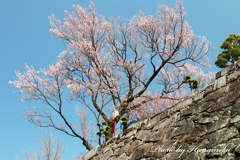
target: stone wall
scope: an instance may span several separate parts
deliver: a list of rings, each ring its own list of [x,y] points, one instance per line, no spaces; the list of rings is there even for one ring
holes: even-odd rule
[[[172,160],[176,159],[193,160],[220,159],[224,160],[231,159],[240,159],[240,137],[239,133],[240,129],[240,115],[239,111],[240,107],[240,70],[237,69],[240,67],[240,60],[239,60],[236,67],[232,65],[215,74],[215,82],[196,92],[174,105],[159,113],[154,116],[139,123],[117,136],[98,146],[81,157],[77,160],[113,160],[117,159],[122,160]]]

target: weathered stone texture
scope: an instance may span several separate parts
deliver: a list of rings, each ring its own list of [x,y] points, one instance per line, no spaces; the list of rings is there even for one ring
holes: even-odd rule
[[[234,66],[230,64],[230,66],[217,73],[215,82],[196,92],[190,96],[180,101],[172,106],[150,118],[146,119],[130,128],[122,133],[90,151],[83,156],[76,160],[119,160],[176,160],[208,160],[206,159],[219,160],[240,160],[240,137],[239,133],[240,129],[240,70],[235,70]],[[211,149],[220,150],[224,148],[229,151],[223,152],[202,152],[201,150],[207,150]],[[177,149],[182,149],[183,152],[177,152]],[[190,151],[191,147],[196,149],[194,151]],[[237,64],[240,68],[240,59]]]

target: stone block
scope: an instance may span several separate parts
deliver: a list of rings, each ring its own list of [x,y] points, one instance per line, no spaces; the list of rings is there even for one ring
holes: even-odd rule
[[[198,106],[197,104],[198,110],[199,113],[203,112],[207,110],[215,104],[215,102],[214,101],[204,102],[205,101],[201,102]]]
[[[211,148],[218,145],[219,144],[225,143],[230,139],[238,135],[239,135],[238,130],[234,127],[230,127],[232,128],[224,128],[212,133],[212,134],[209,135],[209,143],[207,148]]]
[[[148,118],[138,123],[133,126],[134,129],[137,129],[145,125],[145,123],[146,125],[149,119]]]
[[[229,66],[225,68],[221,71],[221,76],[228,74],[229,70],[230,72],[230,67]]]
[[[230,140],[227,142],[226,148],[230,150],[232,150],[236,148],[236,147],[240,145],[240,139],[239,138],[235,138]]]
[[[187,124],[188,123],[187,119],[183,119],[178,121],[173,121],[170,126],[171,127],[180,127]]]
[[[212,157],[221,157],[227,153],[225,152],[210,152],[209,156]],[[209,149],[216,149],[221,150],[225,148],[227,146],[226,143],[222,143],[224,144],[220,144],[216,146],[215,146],[212,148]]]
[[[203,90],[204,94],[203,96],[204,98],[207,94],[212,93],[214,85],[214,83],[211,84],[205,87],[204,92]]]
[[[136,133],[136,138],[140,140],[144,139],[150,132],[151,134],[151,131],[149,130],[141,130]]]
[[[113,150],[114,150],[123,146],[124,145],[124,141],[121,141],[121,142],[113,146]]]
[[[143,140],[145,142],[147,142],[152,141],[152,142],[160,140],[169,139],[170,139],[173,132],[174,127],[173,129],[173,127],[166,127],[168,128],[164,128],[157,130],[159,131],[149,133]]]
[[[217,72],[215,75],[215,79],[217,79],[221,77],[221,71]]]
[[[235,148],[235,153],[236,151],[239,155],[240,153],[240,144],[237,144],[239,145]]]
[[[112,143],[110,144],[105,147],[104,146],[103,153],[104,153],[110,150],[112,150],[112,148],[115,144],[116,143]]]
[[[176,129],[174,131],[172,135],[172,137],[173,137],[184,134],[191,132],[194,128],[194,123],[191,121],[188,122],[184,125],[180,127],[179,127]]]
[[[121,160],[128,160],[130,158],[128,157],[127,156],[125,153],[122,154],[116,159]]]
[[[231,111],[231,115],[240,114],[240,99],[238,99],[234,104],[232,107]]]
[[[135,149],[136,148],[143,143],[141,142],[143,141],[135,140],[136,141],[132,142],[130,146],[129,145],[129,149],[128,147],[125,152],[126,152],[126,155],[130,156],[133,152]]]
[[[211,123],[213,124],[209,127],[208,133],[209,133],[213,132],[217,130],[228,126],[230,121],[230,117],[226,116],[221,116],[223,117],[219,117],[219,120],[214,122],[215,123]]]
[[[198,121],[199,124],[203,124],[212,123],[213,122],[213,118],[211,117],[200,117]]]
[[[79,160],[87,160],[95,156],[97,152],[99,146],[96,147],[88,152],[83,156],[78,159]]]
[[[131,154],[130,159],[131,160],[136,160],[144,156],[146,153],[147,152],[151,149],[149,148],[154,144],[152,143],[147,143],[142,145],[141,145],[137,147],[133,153]]]
[[[197,101],[202,99],[204,95],[204,92],[200,92],[198,93],[191,98],[193,98],[193,102]]]
[[[227,83],[228,83],[237,79],[240,77],[240,71],[237,71],[233,73],[228,76],[227,77]]]
[[[168,108],[167,110],[160,112],[161,113],[155,116],[151,119],[149,120],[146,126],[147,129],[150,129],[151,128],[158,123],[158,122],[167,117],[170,115],[170,111]]]
[[[230,121],[230,123],[235,123],[240,121],[240,115],[237,115],[233,117]]]
[[[226,85],[226,75],[223,76],[219,78],[220,79],[215,80],[214,85],[213,91],[214,91],[221,88]]]
[[[181,101],[175,105],[170,109],[172,111],[169,113],[175,113],[173,112],[179,111],[185,108],[187,108],[188,105],[192,104],[192,98],[189,97],[189,98],[183,101]]]
[[[216,101],[218,98],[223,96],[224,92],[223,90],[218,90],[209,94],[204,97],[203,101],[207,101],[205,102],[209,101],[214,100]]]
[[[102,155],[98,155],[92,158],[94,159],[91,160],[102,160],[103,155],[101,154]]]
[[[170,123],[173,123],[174,117],[169,117],[171,118],[165,119],[163,120],[156,125],[152,130],[153,131],[155,131],[162,128],[169,126]]]
[[[116,156],[118,156],[125,152],[130,148],[131,142],[124,144],[120,149],[119,151],[118,149],[118,152]]]
[[[215,110],[219,110],[226,107],[230,106],[230,102],[229,99],[231,94],[229,92],[228,95],[225,96],[218,99],[216,104],[211,106],[213,107],[209,110],[212,112],[217,111]]]
[[[198,103],[193,105],[186,109],[183,109],[181,112],[181,117],[191,115],[198,113],[204,112],[205,111],[211,107],[212,105],[213,107],[214,102],[212,101],[204,102],[206,101],[202,101]]]
[[[107,160],[113,155],[113,151],[112,150],[108,150],[110,151],[105,152],[102,157]]]

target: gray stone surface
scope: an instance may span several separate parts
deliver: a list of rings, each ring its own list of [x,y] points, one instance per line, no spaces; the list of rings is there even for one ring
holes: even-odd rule
[[[215,80],[213,91],[214,91],[226,85],[226,76],[223,76],[219,78],[220,79]]]
[[[228,126],[226,125],[228,125],[230,121],[230,117],[226,116],[221,116],[223,117],[220,117],[218,121],[214,122],[209,128],[208,133],[210,133],[217,130],[223,128]]]
[[[97,151],[99,146],[96,147],[90,151],[88,152],[83,156],[78,159],[79,160],[87,160],[91,158],[96,155]]]
[[[182,160],[205,160],[209,159],[216,160],[239,160],[240,150],[240,134],[239,136],[240,127],[240,71],[234,71],[232,65],[217,73],[216,76],[217,80],[213,83],[200,90],[176,104],[150,118],[146,119],[115,138],[95,148],[76,160],[85,160],[89,159],[94,160],[113,160],[117,159],[128,160],[173,160],[177,159]],[[184,152],[180,157],[180,153],[175,151],[178,148],[186,149],[190,146],[201,146],[202,149],[221,149],[225,147],[230,151],[227,152]],[[161,152],[160,146],[165,146],[161,149],[173,148],[173,152]],[[240,67],[240,59],[238,63]],[[155,149],[154,153],[151,149]]]

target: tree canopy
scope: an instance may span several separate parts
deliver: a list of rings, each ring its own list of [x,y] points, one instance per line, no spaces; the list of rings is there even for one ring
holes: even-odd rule
[[[217,57],[217,61],[216,59],[215,64],[216,65],[220,68],[224,68],[228,66],[227,63],[229,62],[233,64],[233,63],[239,59],[240,53],[240,37],[239,35],[231,34],[230,33],[229,37],[224,40],[220,47],[222,49],[223,49],[222,53],[219,53]]]
[[[30,108],[25,114],[29,121],[34,124],[41,127],[52,127],[69,135],[80,139],[85,147],[89,150],[93,149],[90,136],[97,134],[93,126],[88,126],[87,119],[88,115],[96,124],[105,121],[108,125],[108,135],[112,136],[114,125],[113,117],[111,117],[111,111],[118,110],[121,117],[125,116],[128,120],[125,129],[131,125],[139,121],[149,117],[179,101],[182,98],[189,95],[186,90],[187,84],[181,82],[187,76],[193,76],[198,81],[198,85],[200,89],[210,83],[215,78],[213,73],[204,74],[202,70],[197,65],[205,67],[210,67],[206,56],[211,48],[211,44],[205,37],[194,34],[190,26],[185,20],[187,13],[183,11],[182,1],[178,0],[175,8],[169,8],[165,5],[159,5],[155,16],[147,16],[142,12],[128,21],[122,18],[105,20],[102,15],[98,15],[93,3],[85,9],[78,5],[73,6],[75,12],[66,11],[65,22],[61,22],[53,14],[50,18],[51,30],[52,37],[68,42],[68,49],[60,53],[58,61],[52,65],[47,69],[34,70],[26,65],[26,73],[16,72],[16,80],[8,82],[21,90],[19,91],[23,96],[22,101],[39,101],[46,105],[48,109],[43,109],[42,106]],[[63,110],[63,94],[68,95],[67,102],[76,101],[81,105],[81,109],[76,110],[81,124],[79,129],[69,120]],[[54,111],[55,115],[62,119],[62,123],[59,124],[48,110]]]

